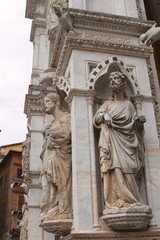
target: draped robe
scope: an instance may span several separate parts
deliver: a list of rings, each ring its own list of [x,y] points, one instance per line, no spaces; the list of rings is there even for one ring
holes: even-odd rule
[[[48,201],[52,201],[52,206],[58,206],[58,214],[62,213],[71,212],[71,133],[70,118],[70,114],[66,113],[59,117],[54,119],[50,125],[45,129],[44,134],[46,140],[41,154],[42,164],[42,176],[44,173],[48,181],[48,183],[52,184],[55,190],[49,193],[52,195]]]
[[[136,112],[134,107],[132,103],[128,100],[124,99],[125,100],[107,100],[100,108],[95,115],[93,120],[95,127],[99,128],[101,129],[100,134],[99,143],[100,159],[101,169],[104,185],[104,190],[105,208],[112,208],[119,199],[123,201],[126,205],[136,203],[143,203],[139,193],[139,186],[138,179],[143,168],[144,157],[143,150],[144,152],[141,133],[143,128],[137,119]],[[109,115],[111,120],[111,123],[108,127],[104,120],[103,116],[106,112]],[[137,129],[140,129],[139,134]]]

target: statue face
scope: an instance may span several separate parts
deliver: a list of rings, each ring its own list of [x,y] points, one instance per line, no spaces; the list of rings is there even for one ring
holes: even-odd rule
[[[124,79],[120,76],[119,75],[117,72],[112,72],[110,75],[109,80],[110,78],[110,82],[109,86],[114,90],[119,90],[123,88],[124,88],[125,84],[124,83]]]
[[[55,109],[55,102],[50,99],[50,98],[46,96],[44,99],[45,110],[47,114],[52,114]]]

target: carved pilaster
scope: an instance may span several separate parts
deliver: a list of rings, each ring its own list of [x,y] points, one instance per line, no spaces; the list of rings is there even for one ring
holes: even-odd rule
[[[160,109],[159,104],[157,100],[156,91],[154,80],[153,70],[152,67],[151,63],[150,58],[147,58],[147,66],[149,78],[151,90],[152,95],[154,99],[153,101],[154,109],[155,116],[157,129],[158,135],[159,139],[160,137]]]

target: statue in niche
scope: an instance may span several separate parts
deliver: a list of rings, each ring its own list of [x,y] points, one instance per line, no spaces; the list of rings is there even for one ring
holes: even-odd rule
[[[42,163],[42,197],[41,212],[42,220],[68,219],[72,218],[71,195],[71,135],[70,116],[69,112],[65,110],[61,103],[59,94],[55,93],[50,93],[45,96],[44,101],[45,106],[45,110],[47,114],[53,115],[53,121],[44,129],[43,134],[45,141],[41,155]]]
[[[99,142],[100,160],[101,170],[104,188],[104,198],[105,202],[104,215],[115,209],[127,208],[131,207],[142,206],[143,204],[139,191],[139,183],[142,173],[144,165],[144,150],[143,139],[145,116],[141,114],[137,115],[135,107],[127,97],[125,90],[127,81],[126,76],[119,71],[114,71],[110,73],[109,77],[111,92],[111,97],[107,100],[104,103],[96,113],[93,120],[95,127],[101,129]]]

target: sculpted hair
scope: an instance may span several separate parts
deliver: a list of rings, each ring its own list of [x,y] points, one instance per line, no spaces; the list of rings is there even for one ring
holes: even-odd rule
[[[52,102],[55,102],[56,106],[60,109],[61,109],[60,97],[59,96],[56,92],[52,93],[48,93],[45,97],[46,98],[47,96],[50,100],[51,99]]]
[[[109,80],[110,80],[110,76],[113,74],[116,74],[122,81],[121,85],[120,86],[121,90],[122,88],[125,89],[126,88],[127,82],[127,77],[119,71],[113,71],[115,72],[111,72],[109,76]],[[110,83],[109,86],[112,90],[111,92],[111,96],[110,99],[114,100],[114,89],[112,89]],[[125,99],[127,99],[128,98],[126,92],[125,94],[125,90],[124,89],[123,94]]]

